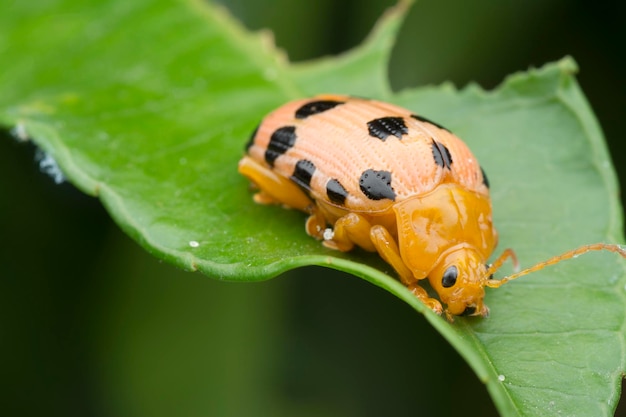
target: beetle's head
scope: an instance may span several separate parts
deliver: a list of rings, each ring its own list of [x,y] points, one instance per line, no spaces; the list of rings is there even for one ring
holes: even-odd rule
[[[449,320],[458,315],[487,316],[490,310],[483,304],[484,294],[484,287],[498,288],[504,284],[525,275],[539,270],[567,259],[570,259],[591,251],[608,251],[617,253],[626,259],[626,248],[615,244],[596,243],[582,246],[553,257],[520,271],[516,255],[512,249],[505,249],[501,255],[489,266],[485,265],[485,261],[474,248],[468,245],[456,246],[446,251],[440,256],[428,277],[430,284],[438,294],[441,301],[447,305],[445,312]],[[513,261],[514,273],[500,279],[493,279],[493,275],[503,264],[508,258]]]
[[[446,252],[441,256],[428,277],[431,286],[438,294],[441,301],[447,305],[446,314],[449,318],[460,315],[483,316],[488,315],[489,310],[483,302],[487,268],[484,260],[474,248],[463,246]]]

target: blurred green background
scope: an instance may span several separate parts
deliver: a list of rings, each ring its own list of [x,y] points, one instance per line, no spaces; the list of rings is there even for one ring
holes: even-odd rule
[[[322,268],[300,269],[270,281],[252,284],[225,283],[177,270],[149,256],[115,226],[97,200],[84,196],[67,183],[57,185],[38,170],[33,145],[20,144],[4,131],[0,135],[0,277],[0,367],[3,387],[0,391],[0,415],[13,416],[398,416],[497,415],[485,389],[458,355],[415,312],[389,294],[357,278]],[[389,66],[393,89],[450,81],[461,87],[472,81],[493,89],[507,74],[572,54],[581,67],[579,80],[603,127],[622,184],[626,183],[626,158],[623,119],[626,102],[626,5],[618,3],[553,0],[501,1],[421,0],[411,8]],[[341,52],[361,42],[383,11],[395,1],[385,0],[293,2],[284,0],[222,1],[250,29],[270,28],[291,59],[298,61]]]

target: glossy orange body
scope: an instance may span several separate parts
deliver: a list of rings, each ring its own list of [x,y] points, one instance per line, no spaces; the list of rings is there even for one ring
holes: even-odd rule
[[[486,315],[488,310],[483,301],[488,259],[497,244],[497,234],[492,223],[492,212],[487,180],[475,157],[461,140],[443,127],[400,107],[378,101],[339,96],[321,96],[286,104],[267,116],[253,135],[247,149],[247,154],[240,162],[238,170],[260,188],[254,200],[264,204],[275,203],[301,210],[310,215],[305,228],[309,234],[319,239],[328,247],[344,251],[351,250],[355,245],[369,251],[375,251],[394,267],[403,283],[417,296],[438,313],[444,311],[441,302],[428,296],[418,282],[427,278],[446,308],[447,315]]]

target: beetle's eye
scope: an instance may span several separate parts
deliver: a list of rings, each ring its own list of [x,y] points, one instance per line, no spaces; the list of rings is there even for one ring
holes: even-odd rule
[[[493,265],[491,264],[485,264],[486,270],[490,270],[488,269]],[[492,274],[487,278],[489,279],[493,279],[493,274]]]
[[[454,285],[456,282],[458,274],[458,270],[456,266],[452,265],[453,266],[448,267],[444,273],[442,279],[442,285],[444,288],[448,288]]]

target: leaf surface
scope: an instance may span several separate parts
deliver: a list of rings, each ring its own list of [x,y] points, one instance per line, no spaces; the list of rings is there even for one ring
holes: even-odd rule
[[[36,2],[13,2],[0,6],[0,62],[0,123],[22,137],[29,137],[54,159],[68,180],[87,193],[99,197],[117,223],[149,252],[184,269],[197,270],[216,279],[259,281],[302,265],[320,265],[347,271],[384,288],[423,314],[476,370],[503,415],[611,415],[617,403],[624,364],[624,287],[626,280],[623,260],[611,254],[594,254],[547,269],[486,293],[491,315],[488,319],[459,319],[452,325],[423,307],[389,272],[390,268],[377,257],[359,251],[344,254],[328,250],[305,234],[303,214],[253,204],[246,180],[237,174],[237,164],[247,139],[264,114],[288,100],[324,92],[345,93],[392,101],[444,124],[468,143],[489,175],[501,248],[514,247],[524,266],[579,245],[599,241],[621,241],[621,218],[616,181],[599,127],[575,80],[576,64],[568,58],[534,71],[512,75],[492,93],[473,85],[459,91],[448,85],[412,89],[393,94],[388,86],[386,68],[393,41],[409,2],[402,2],[387,14],[363,44],[344,55],[293,65],[274,47],[267,33],[248,34],[223,9],[199,1],[112,1],[86,5],[76,0],[43,0]]]

